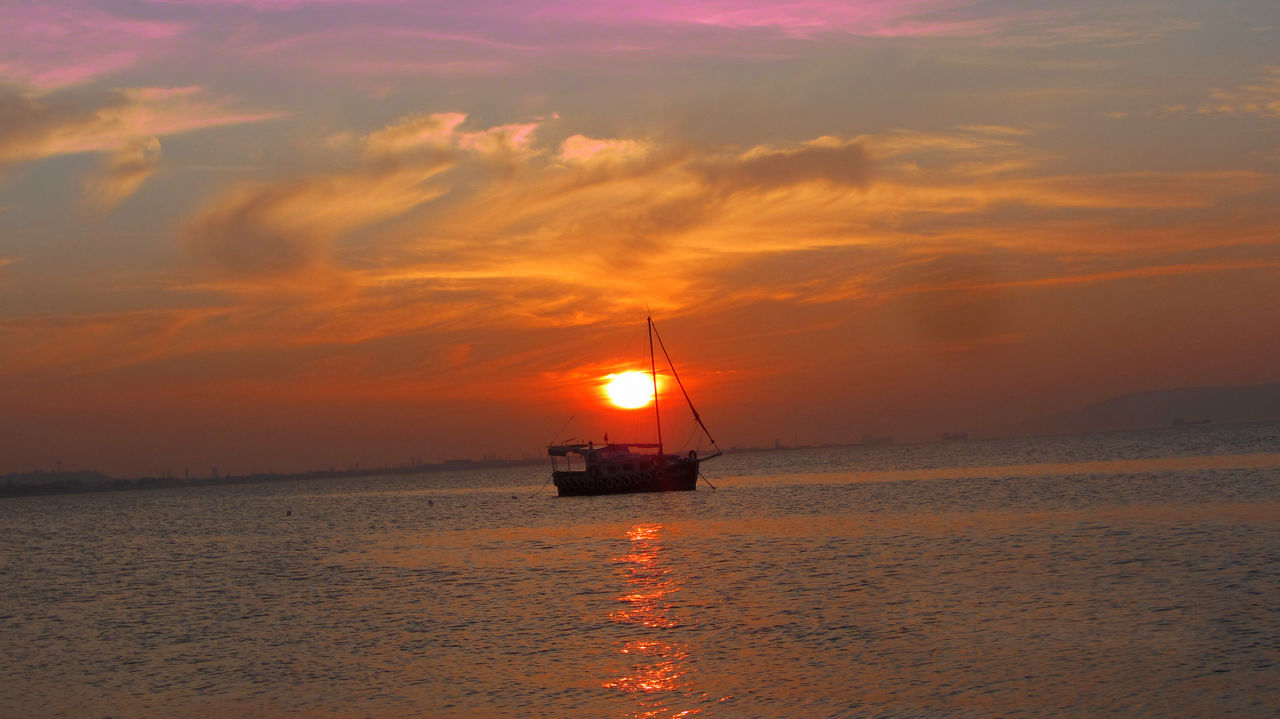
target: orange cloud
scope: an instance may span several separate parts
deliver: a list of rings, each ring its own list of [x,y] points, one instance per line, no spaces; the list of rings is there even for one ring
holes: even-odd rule
[[[177,282],[173,290],[230,293],[226,306],[159,319],[145,316],[94,319],[90,328],[32,325],[5,338],[5,345],[26,347],[23,368],[111,365],[115,374],[153,375],[170,366],[177,381],[241,382],[303,396],[309,391],[394,396],[449,396],[517,391],[518,377],[546,373],[570,383],[586,367],[608,367],[619,359],[593,341],[520,338],[577,326],[603,327],[649,308],[660,316],[732,317],[744,307],[807,308],[803,333],[828,335],[846,324],[847,307],[894,307],[918,333],[884,340],[901,352],[976,352],[1018,344],[1014,291],[1274,267],[1263,253],[1229,262],[1200,259],[1153,264],[1174,247],[1205,245],[1153,229],[1143,235],[1127,225],[1121,210],[1210,208],[1225,199],[1269,187],[1257,175],[1152,173],[1036,177],[1025,170],[985,171],[993,147],[1031,162],[1034,136],[1007,128],[969,128],[950,135],[830,138],[742,151],[687,146],[675,153],[650,140],[579,138],[548,154],[531,143],[518,173],[498,176],[454,169],[486,158],[461,146],[465,131],[465,116],[416,115],[367,135],[346,135],[337,144],[352,150],[349,167],[233,187],[190,218],[183,235],[186,248],[218,271],[197,282]],[[804,364],[803,354],[774,348],[758,362],[735,368],[761,376]],[[261,292],[288,282],[343,290],[279,296]],[[1051,220],[1001,215],[1001,208],[1020,204],[1056,213]],[[120,349],[112,358],[93,357],[93,347],[104,342]],[[360,253],[343,250],[358,241]]]
[[[449,112],[404,117],[383,129],[361,137],[354,137],[348,133],[339,134],[330,139],[333,144],[340,145],[355,143],[371,156],[406,159],[411,155],[422,152],[464,152],[488,159],[515,160],[525,159],[538,153],[534,145],[539,122],[507,124],[470,132],[462,131],[461,126],[468,120],[465,113]]]
[[[449,192],[448,185],[426,183],[466,160],[512,162],[528,160],[540,153],[533,144],[538,123],[508,124],[475,131],[461,130],[467,116],[459,112],[409,116],[368,135],[339,134],[328,138],[331,147],[356,149],[353,166],[266,183],[244,184],[216,199],[185,225],[183,243],[192,254],[222,271],[228,277],[249,283],[239,287],[245,290],[263,280],[274,283],[287,276],[327,269],[336,241],[348,234],[403,215]]]
[[[357,282],[385,288],[440,283],[486,293],[510,281],[545,288],[545,321],[583,322],[645,304],[668,311],[710,301],[723,305],[761,300],[813,303],[844,301],[875,295],[867,274],[884,270],[883,263],[847,273],[837,259],[825,264],[792,263],[796,257],[828,248],[893,247],[896,253],[937,252],[946,242],[935,235],[947,231],[957,241],[1034,251],[1106,252],[1117,231],[1137,237],[1119,212],[1207,209],[1227,198],[1256,194],[1272,187],[1270,178],[1257,172],[1127,173],[1092,175],[1036,175],[1053,158],[1028,144],[1033,135],[1019,128],[978,127],[947,134],[895,134],[846,140],[829,137],[789,146],[759,147],[747,152],[688,151],[683,154],[663,153],[646,140],[646,152],[632,154],[641,141],[580,138],[564,144],[552,163],[528,163],[520,176],[459,192],[455,202],[405,230],[395,269],[369,269]],[[1050,220],[1004,220],[1007,209],[1021,206],[1056,215]],[[1069,212],[1110,212],[1084,229],[1065,220]],[[562,305],[549,299],[557,293],[572,298],[573,313],[556,315]],[[596,153],[614,153],[631,161],[591,163]],[[969,226],[973,217],[985,217],[986,229]],[[531,293],[517,306],[536,307]],[[738,266],[745,274],[717,276]]]
[[[266,184],[242,185],[213,202],[188,223],[183,233],[185,246],[197,256],[237,278],[278,277],[318,268],[326,262],[334,241],[345,233],[403,213],[444,193],[443,189],[423,184],[450,165],[446,161],[418,166],[371,166],[349,172],[287,180]]]
[[[463,113],[434,113],[426,115],[406,117],[380,131],[376,131],[363,138],[363,143],[369,153],[378,156],[393,155],[397,156],[422,149],[441,150],[454,148],[457,143],[457,129],[468,117]]]
[[[157,138],[151,137],[132,141],[111,156],[103,166],[87,180],[85,188],[86,200],[93,207],[99,210],[109,210],[136,192],[143,182],[155,172],[162,155],[161,145]]]
[[[1211,93],[1211,100],[1200,105],[1196,111],[1202,114],[1249,115],[1273,118],[1280,118],[1280,67],[1265,67],[1260,83],[1244,85],[1228,90],[1216,90]]]
[[[183,287],[237,292],[276,285],[289,276],[306,286],[324,273],[347,288],[339,295],[297,298],[264,313],[261,306],[226,308],[200,330],[227,348],[268,344],[352,346],[411,333],[591,324],[634,311],[644,304],[667,316],[695,306],[710,313],[758,302],[813,305],[870,301],[908,285],[884,285],[893,269],[952,243],[1092,252],[1116,249],[1118,232],[1135,237],[1118,215],[1082,231],[1060,221],[1008,224],[998,213],[1001,206],[1021,204],[1053,211],[1210,208],[1222,199],[1267,189],[1269,179],[1254,173],[1130,173],[1090,176],[1039,176],[990,164],[1016,158],[1034,166],[1033,136],[1016,128],[969,128],[950,134],[824,139],[739,152],[707,148],[665,153],[651,141],[585,138],[561,145],[559,154],[542,156],[531,137],[521,173],[510,177],[468,174],[444,176],[452,166],[483,157],[463,147],[461,137],[501,135],[486,129],[468,133],[461,115],[440,114],[409,118],[378,131],[342,141],[358,151],[355,166],[271,182],[239,185],[206,205],[185,227],[184,245],[220,271],[214,279]],[[364,248],[357,266],[340,246],[357,234]],[[942,222],[945,238],[912,230],[911,222]],[[974,291],[1007,285],[998,279],[953,286]],[[1078,282],[1052,271],[1031,282]],[[980,216],[995,223],[978,230],[965,219]],[[566,148],[582,150],[581,162],[565,162]],[[212,346],[191,336],[177,347]],[[627,161],[601,162],[593,156],[612,154]]]
[[[642,159],[651,151],[651,145],[647,141],[623,139],[593,139],[580,134],[576,134],[567,138],[562,142],[557,159],[561,164],[580,166],[621,163]]]
[[[864,147],[856,142],[842,143],[825,139],[799,148],[774,148],[760,147],[733,159],[701,163],[693,168],[703,181],[723,194],[746,190],[759,191],[814,182],[823,182],[838,187],[866,188],[870,181],[870,156]]]
[[[532,145],[539,123],[523,123],[502,125],[482,131],[464,134],[458,138],[458,146],[488,159],[504,161],[516,161],[526,159],[537,152]]]

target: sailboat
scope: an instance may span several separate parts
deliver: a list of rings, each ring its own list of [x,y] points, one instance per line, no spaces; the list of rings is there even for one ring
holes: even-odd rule
[[[583,496],[646,492],[691,491],[696,489],[700,464],[722,454],[689,398],[652,320],[649,316],[647,320],[651,374],[654,390],[653,396],[656,443],[565,443],[548,445],[548,453],[552,458],[552,479],[559,496]],[[715,449],[713,454],[701,457],[693,449],[686,454],[667,454],[662,441],[657,375],[654,348],[655,337],[697,424]],[[564,469],[560,467],[558,461],[562,456],[565,461]],[[579,457],[581,464],[576,469],[574,456]]]

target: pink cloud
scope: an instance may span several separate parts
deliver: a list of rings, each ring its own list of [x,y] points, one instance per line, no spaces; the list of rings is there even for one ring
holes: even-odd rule
[[[965,0],[860,0],[853,2],[834,0],[802,0],[795,2],[779,3],[768,0],[713,0],[709,2],[693,3],[670,0],[630,0],[626,2],[599,3],[570,0],[552,8],[532,11],[535,15],[573,17],[596,23],[625,25],[637,22],[662,24],[712,26],[726,28],[780,28],[794,35],[806,35],[818,32],[837,32],[881,36],[889,35],[954,34],[971,27],[970,23],[944,19],[928,20],[928,16],[974,4]]]
[[[377,77],[488,75],[530,72],[541,62],[558,59],[578,62],[583,55],[626,57],[721,55],[740,57],[772,57],[793,55],[797,40],[840,34],[883,37],[976,35],[993,29],[993,21],[965,9],[974,4],[966,0],[864,0],[852,3],[827,0],[805,0],[783,4],[753,0],[719,0],[697,4],[671,1],[598,3],[573,0],[545,3],[481,0],[465,4],[430,5],[399,1],[251,2],[244,0],[195,0],[181,5],[220,6],[218,23],[236,31],[225,34],[221,51],[244,60],[328,76]],[[361,11],[367,6],[378,6],[377,13]]]
[[[133,66],[153,54],[163,51],[173,39],[183,33],[185,25],[173,22],[125,19],[91,7],[38,4],[14,4],[0,7],[0,27],[4,28],[5,41],[0,44],[0,77],[45,91],[85,82]]]
[[[243,7],[255,10],[270,11],[287,11],[305,7],[352,5],[356,6],[367,5],[403,5],[406,0],[149,0],[150,4],[159,5],[190,6],[224,6]]]
[[[490,29],[501,24],[503,18],[513,25],[524,25],[527,18],[560,26],[577,24],[631,26],[640,23],[655,25],[692,25],[731,28],[779,27],[797,35],[828,30],[872,35],[953,32],[965,24],[945,19],[920,19],[974,5],[974,0],[797,0],[781,3],[770,0],[704,0],[695,3],[676,0],[616,0],[607,3],[590,0],[563,0],[546,3],[531,3],[514,0],[481,0],[452,7],[431,7],[422,12],[414,3],[403,0],[151,0],[156,4],[187,6],[218,6],[276,13],[330,8],[378,6],[402,10],[405,17],[430,15],[441,19],[484,18]],[[432,30],[431,25],[421,25],[416,30]]]

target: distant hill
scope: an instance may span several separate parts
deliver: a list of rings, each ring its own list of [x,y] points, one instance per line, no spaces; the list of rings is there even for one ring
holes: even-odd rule
[[[1096,404],[1075,412],[1065,413],[1044,419],[1034,430],[1046,432],[1085,432],[1171,425],[1175,423],[1231,423],[1280,420],[1280,383],[1259,385],[1226,387],[1197,387],[1128,394]]]

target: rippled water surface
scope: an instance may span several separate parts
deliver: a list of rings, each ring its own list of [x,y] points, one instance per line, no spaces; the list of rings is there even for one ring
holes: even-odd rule
[[[1185,428],[1103,435],[731,454],[703,466],[718,491],[560,499],[543,490],[547,468],[9,499],[0,500],[0,648],[4,661],[0,717],[432,717],[1120,716],[1273,717],[1280,713],[1280,424]]]

